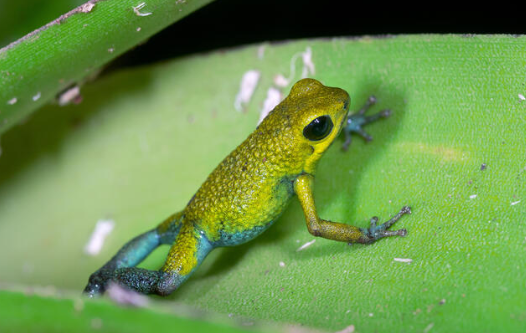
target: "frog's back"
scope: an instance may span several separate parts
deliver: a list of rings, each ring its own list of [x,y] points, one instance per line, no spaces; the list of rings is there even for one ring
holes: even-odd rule
[[[313,147],[303,136],[304,127],[328,108],[342,109],[343,102],[348,101],[348,94],[341,89],[326,87],[317,81],[309,79],[304,79],[296,84],[287,98],[276,107],[247,139],[222,161],[210,175],[185,208],[183,219],[194,224],[214,243],[221,245],[235,245],[252,239],[268,227],[276,220],[286,207],[294,193],[293,182],[299,175],[306,171],[312,173],[313,164],[307,165],[308,160],[317,161],[322,154],[315,152]]]
[[[233,245],[247,241],[256,236],[268,227],[283,212],[294,193],[292,182],[302,170],[302,163],[301,153],[294,149],[294,137],[290,120],[286,115],[288,110],[275,109],[247,139],[223,160],[209,176],[189,203],[185,210],[185,219],[197,224],[205,233],[211,241],[221,241],[223,245]]]

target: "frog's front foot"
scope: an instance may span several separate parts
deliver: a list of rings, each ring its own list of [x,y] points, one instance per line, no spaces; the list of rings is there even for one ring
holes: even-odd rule
[[[112,275],[110,271],[104,270],[99,270],[91,275],[89,279],[88,283],[83,292],[83,294],[91,298],[94,298],[100,296],[105,292],[106,288],[110,281]]]
[[[374,96],[370,96],[365,104],[359,111],[352,114],[348,116],[346,125],[343,129],[345,136],[345,141],[342,146],[342,150],[346,151],[348,148],[352,140],[351,133],[354,132],[358,134],[363,137],[367,141],[371,141],[372,137],[368,133],[364,131],[362,127],[367,124],[375,121],[381,118],[385,118],[390,116],[392,112],[388,109],[383,110],[377,113],[370,116],[365,116],[365,112],[373,105],[375,104],[377,100]]]
[[[362,243],[371,243],[377,240],[385,237],[394,236],[402,236],[402,237],[407,235],[407,230],[403,229],[392,231],[388,229],[401,218],[404,214],[411,214],[411,208],[408,206],[404,206],[399,212],[399,213],[389,220],[383,224],[377,225],[378,219],[376,216],[371,219],[371,223],[369,228],[365,229],[361,229],[363,234]]]

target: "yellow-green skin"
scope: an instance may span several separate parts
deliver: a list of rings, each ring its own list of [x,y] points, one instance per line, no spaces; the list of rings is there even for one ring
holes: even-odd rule
[[[255,238],[269,227],[282,213],[294,195],[298,196],[306,217],[308,230],[314,235],[341,241],[368,243],[391,233],[373,235],[368,230],[320,219],[317,215],[312,194],[312,184],[317,163],[345,125],[350,101],[348,93],[340,88],[327,87],[312,79],[303,79],[294,85],[288,97],[279,104],[263,121],[252,134],[217,166],[189,202],[183,211],[175,214],[159,225],[156,229],[139,236],[125,245],[117,255],[91,277],[85,292],[91,296],[103,293],[109,281],[113,281],[143,293],[169,294],[188,278],[212,249],[216,247],[237,245]],[[172,244],[165,264],[160,271],[150,271],[134,267],[159,244]],[[321,140],[314,141],[305,137],[303,129],[319,116],[329,116],[333,124],[331,132]]]

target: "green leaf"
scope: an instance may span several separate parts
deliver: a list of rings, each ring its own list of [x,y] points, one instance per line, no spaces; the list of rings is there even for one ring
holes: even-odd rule
[[[197,318],[197,311],[177,306],[154,304],[148,308],[142,309],[116,306],[108,301],[95,301],[83,299],[79,296],[66,298],[55,295],[39,295],[28,289],[23,293],[0,291],[0,310],[0,315],[2,332],[99,332],[173,332],[175,328],[182,332],[253,332],[254,328],[250,329],[240,327],[239,323],[235,323],[208,316],[207,321]],[[181,314],[182,311],[188,318],[174,316],[175,313]],[[254,326],[254,322],[247,322],[244,324]],[[262,331],[263,327],[259,326],[257,331]]]
[[[20,39],[0,49],[0,134],[38,108],[57,97],[67,89],[80,84],[97,75],[103,65],[142,42],[169,25],[213,0],[152,0],[145,2],[133,0],[90,0]],[[63,94],[61,103],[72,102],[74,95],[67,98]]]
[[[20,38],[43,25],[51,21],[57,17],[57,13],[64,13],[86,2],[85,0],[55,0],[51,1],[33,0],[26,0],[22,2],[5,0],[0,0],[0,46],[6,45]],[[38,10],[31,10],[31,8],[38,8]]]
[[[239,247],[215,250],[190,280],[166,300],[233,317],[296,324],[334,331],[353,325],[358,332],[390,331],[395,332],[522,332],[526,324],[525,256],[526,252],[526,156],[524,152],[526,125],[526,56],[526,37],[426,35],[379,38],[307,40],[270,45],[264,44],[229,51],[189,57],[161,64],[112,74],[84,87],[82,104],[64,107],[46,106],[23,125],[12,129],[2,137],[3,154],[0,159],[0,250],[5,254],[0,264],[0,280],[7,284],[40,285],[81,292],[89,275],[113,255],[127,240],[149,229],[171,213],[182,209],[213,168],[255,128],[268,88],[275,87],[274,78],[278,73],[288,78],[292,59],[296,74],[291,82],[299,79],[303,63],[300,54],[311,48],[316,78],[327,85],[342,87],[350,93],[355,110],[373,93],[379,101],[374,111],[391,107],[393,115],[366,128],[375,140],[367,144],[357,137],[346,154],[340,151],[342,141],[336,142],[319,164],[315,193],[320,217],[365,227],[374,214],[384,221],[406,204],[413,208],[413,215],[403,217],[394,228],[408,228],[408,237],[384,239],[368,246],[353,246],[321,239],[298,253],[297,248],[313,239],[305,227],[304,216],[296,200],[272,228],[256,240]],[[82,251],[98,219],[113,218],[116,226],[98,257],[87,257]],[[235,110],[234,103],[244,72],[255,69],[262,74],[245,114]],[[142,267],[159,268],[168,249],[163,247],[149,257]],[[412,259],[409,264],[395,259]]]

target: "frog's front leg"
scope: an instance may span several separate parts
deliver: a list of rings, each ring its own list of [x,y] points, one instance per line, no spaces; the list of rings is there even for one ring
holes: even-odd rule
[[[363,129],[363,126],[367,124],[375,121],[381,118],[385,118],[391,115],[391,110],[387,109],[381,111],[377,113],[370,116],[365,116],[365,112],[373,105],[376,103],[376,99],[374,96],[370,96],[367,101],[365,105],[358,111],[348,116],[346,125],[342,128],[345,135],[345,140],[342,146],[342,150],[346,151],[351,143],[352,139],[352,131],[356,133],[363,137],[367,141],[371,141],[372,137]]]
[[[402,215],[412,213],[408,206],[403,207],[397,215],[388,221],[380,225],[375,225],[378,219],[375,217],[371,220],[371,224],[370,228],[361,228],[354,226],[320,219],[316,211],[312,189],[314,177],[308,174],[303,174],[297,178],[294,184],[294,188],[306,217],[307,226],[309,231],[312,235],[328,239],[350,243],[371,243],[381,238],[391,236],[405,236],[408,232],[404,229],[393,231],[388,230]]]

